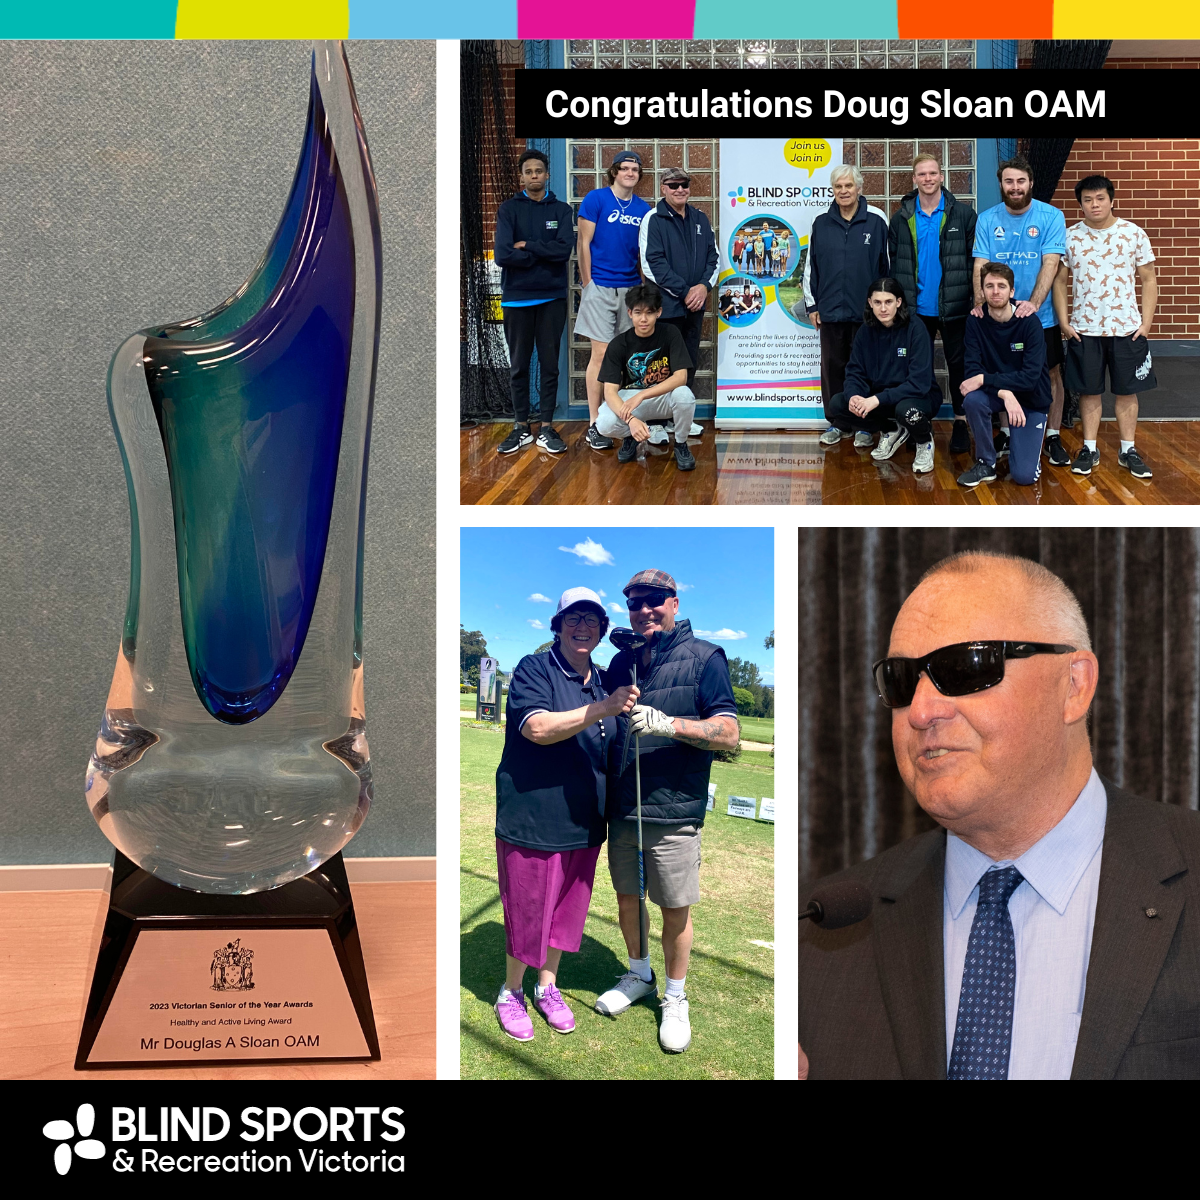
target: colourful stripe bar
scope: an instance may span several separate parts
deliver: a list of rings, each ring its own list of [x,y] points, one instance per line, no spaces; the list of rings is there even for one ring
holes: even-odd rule
[[[103,5],[91,0],[60,0],[56,3],[39,5],[20,5],[14,0],[0,14],[0,39],[169,39],[175,36],[176,0],[108,0]]]
[[[898,38],[896,0],[857,0],[849,16],[847,8],[834,4],[797,4],[795,0],[761,0],[748,9],[724,0],[695,0],[695,37],[699,39],[749,37],[767,31],[763,36],[779,36],[829,39],[845,37],[894,39]],[[625,38],[651,36],[641,33],[624,33]]]
[[[350,38],[412,39],[459,38],[465,36],[478,39],[515,39],[518,35],[518,0],[458,0],[453,6],[398,4],[396,0],[350,0]]]
[[[336,39],[349,37],[349,0],[257,0],[252,5],[243,0],[179,0],[174,35],[180,39]]]
[[[1052,38],[1054,0],[1025,0],[1020,6],[980,8],[964,5],[961,0],[897,0],[899,38],[978,38],[983,39]],[[1089,37],[1100,36],[1094,25]]]

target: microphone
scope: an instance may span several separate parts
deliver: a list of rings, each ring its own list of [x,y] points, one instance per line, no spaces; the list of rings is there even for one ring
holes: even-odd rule
[[[807,909],[800,914],[799,920],[809,919],[824,929],[830,930],[839,929],[860,922],[870,914],[873,902],[869,891],[860,883],[851,880],[833,883],[818,889],[811,898]]]

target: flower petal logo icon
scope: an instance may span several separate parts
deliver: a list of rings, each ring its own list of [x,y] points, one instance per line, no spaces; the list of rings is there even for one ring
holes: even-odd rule
[[[43,1128],[43,1134],[49,1139],[60,1143],[55,1149],[53,1159],[57,1172],[60,1176],[68,1174],[72,1160],[72,1147],[67,1144],[76,1134],[76,1127],[82,1139],[73,1146],[74,1154],[80,1158],[94,1160],[102,1158],[106,1152],[106,1147],[102,1142],[90,1138],[95,1122],[95,1111],[93,1105],[86,1103],[77,1108],[75,1127],[68,1121],[60,1119],[49,1121]]]
[[[746,199],[743,187],[739,186],[736,191],[729,191],[727,194],[731,202],[731,207],[735,207],[739,203],[745,203]]]

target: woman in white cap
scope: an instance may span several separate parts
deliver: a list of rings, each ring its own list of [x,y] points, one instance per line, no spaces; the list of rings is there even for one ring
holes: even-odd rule
[[[605,791],[608,749],[617,733],[616,717],[631,710],[639,691],[627,685],[608,695],[590,656],[610,625],[601,600],[590,588],[573,588],[563,593],[550,626],[557,639],[548,652],[522,657],[511,678],[508,695],[504,751],[496,776],[497,814],[495,833],[500,894],[504,912],[507,971],[495,1007],[502,1031],[519,1042],[535,1036],[522,985],[527,966],[538,971],[533,1003],[553,1031],[571,1033],[576,1021],[555,985],[561,953],[579,951],[591,895],[598,856],[606,836]]]

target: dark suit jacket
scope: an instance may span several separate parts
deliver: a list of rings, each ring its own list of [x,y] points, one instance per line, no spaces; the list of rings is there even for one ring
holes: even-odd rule
[[[1104,781],[1108,802],[1097,904],[1083,1010],[1072,1073],[1072,1079],[1200,1079],[1200,813],[1142,800]],[[830,879],[856,879],[868,888],[874,900],[872,915],[858,925],[827,932],[807,921],[800,922],[799,973],[799,1040],[809,1058],[811,1079],[946,1079],[946,1049],[943,938],[945,831],[939,829],[916,837]]]

